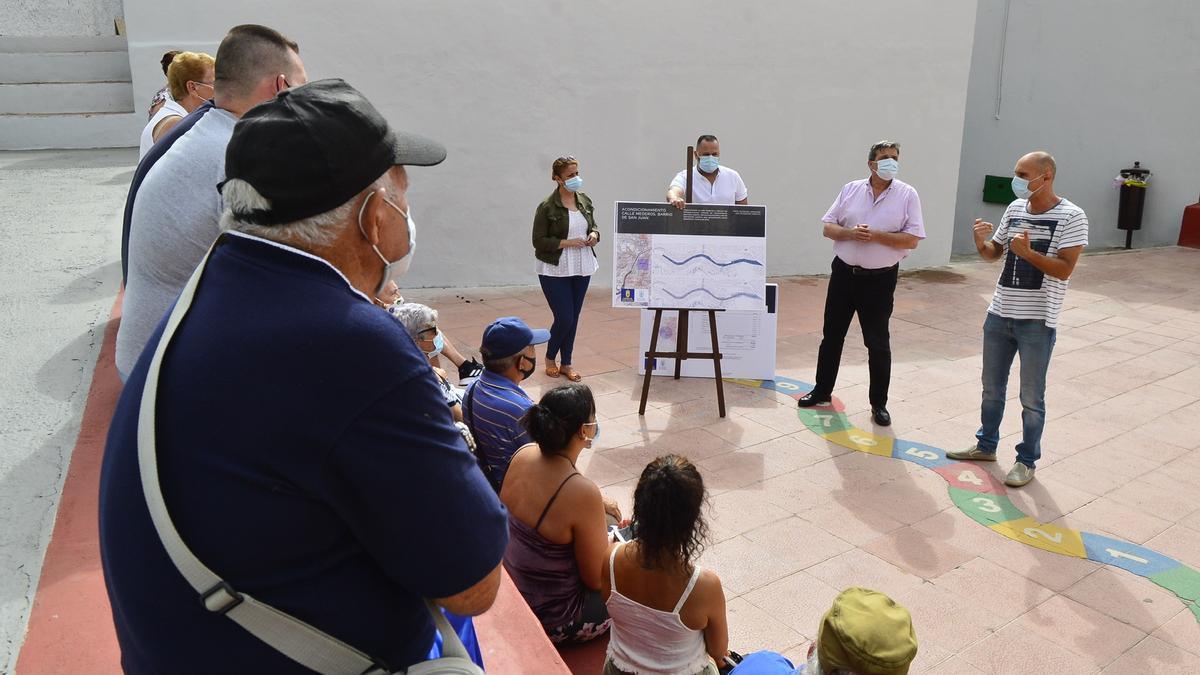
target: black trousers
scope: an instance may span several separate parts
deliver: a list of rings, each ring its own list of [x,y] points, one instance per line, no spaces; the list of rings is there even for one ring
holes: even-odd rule
[[[824,313],[823,339],[819,349],[815,390],[820,394],[832,394],[836,382],[845,338],[853,316],[857,313],[862,330],[864,343],[868,351],[870,381],[869,400],[872,407],[883,407],[887,404],[891,367],[889,321],[893,310],[895,289],[898,276],[898,265],[882,270],[864,270],[853,268],[835,256],[832,265]]]

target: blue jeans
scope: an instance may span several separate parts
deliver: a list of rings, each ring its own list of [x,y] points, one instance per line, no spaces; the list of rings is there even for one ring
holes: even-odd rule
[[[985,319],[982,380],[981,426],[976,435],[978,448],[985,452],[995,452],[999,441],[999,428],[1004,412],[1009,372],[1015,355],[1020,353],[1020,400],[1022,407],[1023,439],[1016,447],[1018,461],[1032,468],[1041,455],[1040,443],[1045,423],[1045,388],[1048,365],[1056,339],[1056,330],[1047,326],[1044,321],[1002,318],[989,312]]]
[[[539,281],[554,318],[550,331],[551,336],[547,344],[546,355],[547,361],[555,361],[561,349],[562,365],[572,365],[573,348],[580,315],[590,281],[590,276],[555,277],[539,275]]]

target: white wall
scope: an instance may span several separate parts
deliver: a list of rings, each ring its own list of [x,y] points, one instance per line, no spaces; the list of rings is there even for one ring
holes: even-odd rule
[[[1124,231],[1116,229],[1118,193],[1110,184],[1119,171],[1139,161],[1154,173],[1146,198],[1142,230],[1134,234],[1134,245],[1173,244],[1177,240],[1183,207],[1196,201],[1200,188],[1200,4],[1194,0],[1123,1],[1119,0],[1011,0],[1006,46],[1002,48],[1005,0],[980,0],[965,122],[956,215],[955,251],[973,251],[970,226],[975,217],[999,218],[1005,207],[981,202],[983,175],[1009,175],[1020,154],[1035,149],[1048,149],[1059,163],[1055,191],[1081,206],[1089,215],[1091,247],[1124,245]],[[999,119],[995,115],[1001,52],[1004,60]]]
[[[535,205],[552,191],[549,163],[560,153],[576,155],[604,232],[610,231],[613,200],[662,200],[668,181],[682,166],[685,148],[702,132],[716,133],[722,140],[723,161],[743,174],[753,202],[770,208],[768,271],[772,275],[828,272],[831,245],[819,235],[819,220],[843,183],[866,175],[866,149],[883,136],[903,142],[902,177],[921,190],[929,236],[908,265],[938,265],[947,261],[976,6],[956,0],[912,4],[873,0],[856,2],[687,0],[579,2],[531,0],[517,2],[414,0],[379,2],[310,0],[214,1],[187,5],[124,0],[137,98],[146,100],[161,83],[157,57],[168,48],[214,49],[227,27],[244,22],[266,23],[297,39],[310,77],[343,77],[367,94],[397,127],[430,135],[447,144],[450,158],[437,169],[414,169],[410,197],[419,226],[418,253],[406,285],[478,285],[535,283],[529,231]],[[610,249],[602,243],[599,283],[609,284]]]
[[[13,37],[43,37],[66,36],[115,35],[114,20],[122,17],[122,0],[0,0],[0,36]]]

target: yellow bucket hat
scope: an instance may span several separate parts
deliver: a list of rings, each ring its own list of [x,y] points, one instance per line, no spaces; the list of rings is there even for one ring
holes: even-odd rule
[[[827,669],[840,668],[864,675],[906,675],[918,649],[910,613],[886,595],[869,589],[852,587],[841,592],[823,618],[818,635],[818,654],[822,666]]]

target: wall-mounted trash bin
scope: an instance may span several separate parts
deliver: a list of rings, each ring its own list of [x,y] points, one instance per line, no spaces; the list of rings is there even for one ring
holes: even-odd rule
[[[1140,162],[1135,161],[1133,167],[1120,170],[1120,191],[1117,228],[1126,231],[1125,249],[1131,249],[1133,231],[1141,229],[1143,210],[1150,171],[1141,167]]]

